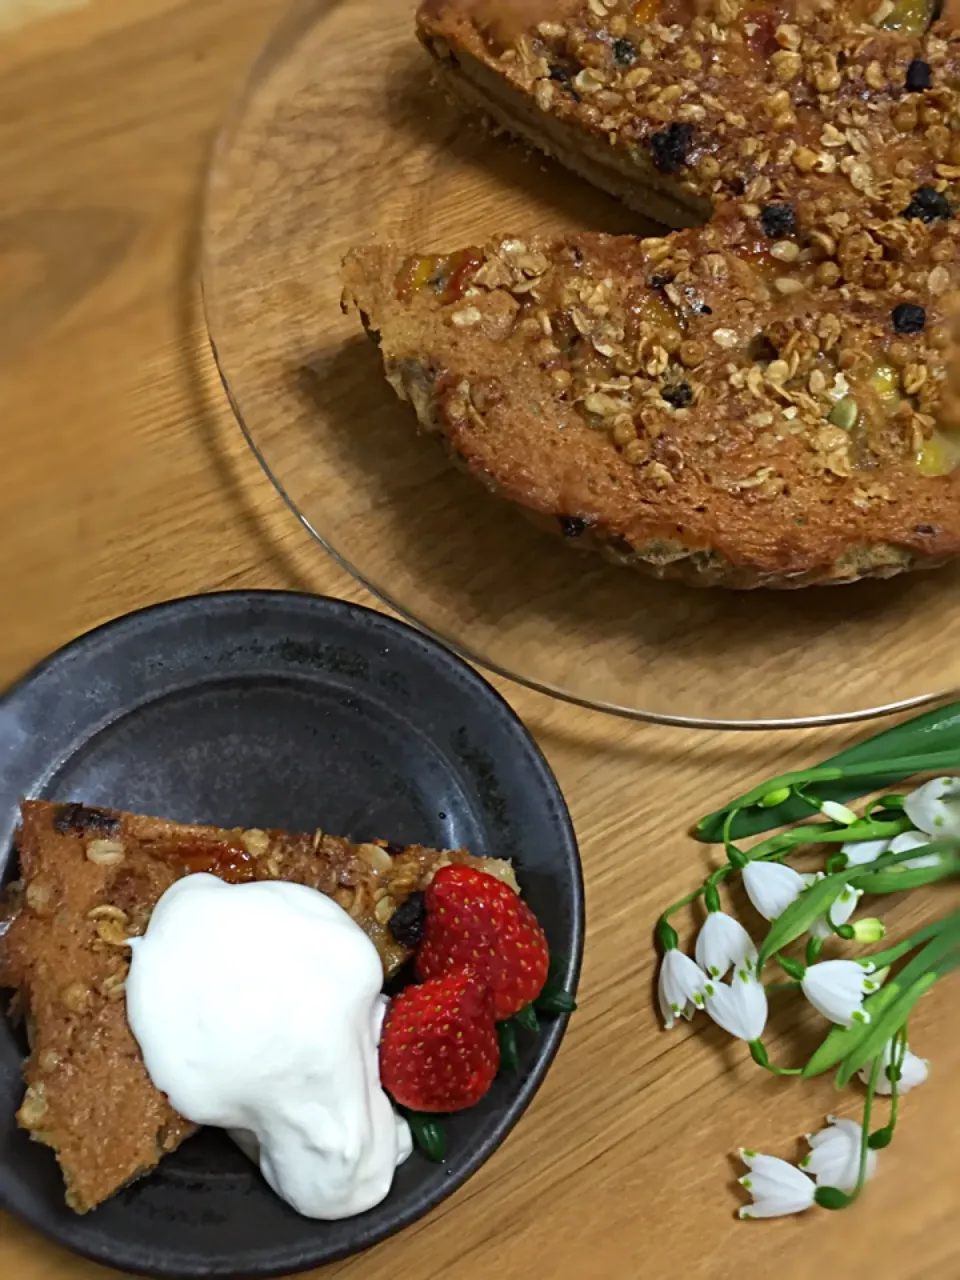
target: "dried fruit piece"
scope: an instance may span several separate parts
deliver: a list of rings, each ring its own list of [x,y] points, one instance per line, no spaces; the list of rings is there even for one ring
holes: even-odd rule
[[[929,185],[922,185],[916,189],[909,204],[901,216],[907,219],[918,219],[928,224],[938,220],[946,220],[952,217],[953,210],[946,196]]]
[[[650,138],[650,146],[655,166],[661,173],[672,174],[677,172],[687,164],[687,157],[694,135],[694,128],[691,124],[674,122],[665,128],[654,133]]]
[[[782,203],[766,205],[761,211],[760,218],[765,235],[770,239],[779,240],[785,237],[795,235],[797,228],[797,218],[795,210],[790,204]]]
[[[693,399],[693,390],[688,382],[680,382],[664,388],[660,391],[663,399],[677,408],[683,408],[689,406]]]
[[[908,66],[905,79],[905,87],[910,92],[922,92],[931,88],[932,84],[932,74],[930,65],[922,59],[916,57]]]
[[[924,329],[926,322],[926,313],[923,307],[915,304],[907,303],[902,303],[893,308],[892,315],[892,322],[894,330],[900,334],[910,335],[918,333]]]
[[[426,910],[423,892],[417,891],[408,896],[406,900],[394,913],[389,921],[388,928],[395,941],[406,947],[416,947],[422,939],[426,914]]]

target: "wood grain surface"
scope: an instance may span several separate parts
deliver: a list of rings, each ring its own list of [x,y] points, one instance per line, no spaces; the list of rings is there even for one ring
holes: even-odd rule
[[[172,596],[229,587],[298,588],[366,599],[292,519],[250,455],[218,386],[196,302],[196,248],[201,179],[211,140],[237,84],[280,11],[274,0],[93,0],[85,7],[19,24],[0,40],[0,409],[5,489],[0,525],[0,682],[10,681],[52,648],[118,613]],[[847,1214],[817,1213],[769,1224],[736,1222],[735,1149],[743,1143],[792,1158],[828,1110],[854,1111],[854,1095],[837,1096],[828,1082],[806,1085],[761,1077],[740,1049],[704,1025],[663,1034],[653,1013],[651,925],[659,908],[699,879],[710,854],[682,834],[686,823],[747,782],[852,738],[851,730],[764,737],[646,728],[579,710],[500,684],[538,739],[564,787],[581,840],[588,892],[589,929],[580,1009],[547,1084],[507,1144],[459,1193],[401,1236],[324,1274],[375,1280],[576,1278],[618,1280],[668,1274],[683,1279],[801,1280],[841,1272],[849,1280],[951,1280],[960,1277],[960,1238],[956,1226],[960,1044],[949,982],[920,1006],[911,1039],[933,1065],[931,1081],[907,1100],[902,1126],[864,1200]],[[0,1275],[16,1280],[94,1280],[112,1273],[61,1252],[9,1218],[0,1218]],[[773,1043],[786,1056],[797,1038],[788,1016]],[[909,908],[912,918],[931,908],[934,894]]]

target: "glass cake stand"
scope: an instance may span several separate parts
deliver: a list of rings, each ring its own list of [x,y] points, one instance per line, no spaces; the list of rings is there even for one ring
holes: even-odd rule
[[[538,529],[470,478],[452,469],[437,442],[416,434],[413,411],[396,399],[355,316],[340,312],[340,261],[350,246],[392,240],[416,249],[455,248],[500,233],[532,233],[582,228],[648,234],[654,227],[542,158],[466,123],[431,87],[429,62],[413,35],[413,0],[314,0],[290,10],[263,51],[218,140],[209,178],[204,224],[203,285],[210,336],[225,385],[248,441],[285,500],[322,546],[382,601],[472,661],[553,696],[629,717],[708,727],[797,727],[878,716],[945,695],[960,686],[960,651],[952,629],[960,620],[960,567],[855,585],[790,592],[694,590],[607,564]]]

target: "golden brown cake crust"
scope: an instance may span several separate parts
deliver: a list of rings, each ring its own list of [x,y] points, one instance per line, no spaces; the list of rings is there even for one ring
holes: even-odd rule
[[[615,558],[703,584],[782,587],[841,581],[939,562],[960,551],[960,472],[934,421],[944,379],[945,309],[937,272],[956,290],[958,221],[891,220],[874,226],[877,247],[902,273],[901,283],[879,291],[864,284],[863,232],[840,235],[846,282],[841,289],[818,284],[817,212],[800,211],[798,233],[773,240],[734,206],[726,206],[707,227],[649,240],[586,234],[551,240],[509,238],[447,256],[408,258],[392,247],[359,250],[347,258],[345,302],[358,308],[379,342],[388,377],[428,430],[440,431],[464,464],[486,484],[575,539],[599,545]],[[905,298],[926,310],[923,332],[897,334],[891,308]]]
[[[949,374],[960,304],[960,39],[957,0],[531,0],[422,0],[416,27],[446,86],[463,101],[647,214],[687,231],[642,242],[585,235],[549,242],[519,237],[465,250],[405,260],[391,249],[363,251],[347,261],[347,294],[379,336],[388,376],[429,430],[441,431],[459,459],[491,488],[613,559],[701,585],[789,587],[881,576],[938,564],[960,551],[960,377]]]
[[[410,955],[389,933],[389,919],[410,894],[424,888],[440,864],[471,859],[463,850],[445,853],[419,846],[400,848],[381,842],[359,845],[321,833],[295,835],[277,831],[205,828],[77,805],[25,802],[17,842],[22,877],[5,896],[5,928],[0,928],[0,985],[17,988],[16,1006],[26,1017],[32,1052],[24,1070],[27,1092],[17,1118],[34,1138],[54,1148],[66,1181],[68,1205],[84,1213],[148,1170],[194,1131],[152,1085],[126,1019],[123,985],[128,966],[127,937],[144,933],[154,905],[169,886],[188,872],[208,871],[232,882],[273,879],[309,885],[337,899],[377,945],[387,976]],[[476,860],[486,869],[512,881],[509,863]]]
[[[867,216],[891,216],[905,207],[917,185],[946,186],[960,175],[960,135],[956,131],[956,86],[960,78],[960,36],[954,31],[956,3],[931,25],[939,0],[603,0],[424,0],[417,17],[418,35],[436,60],[446,86],[495,120],[579,169],[578,158],[589,164],[588,177],[648,213],[650,193],[667,193],[702,222],[714,200],[740,199],[746,206],[783,199],[808,201],[844,189],[857,194]]]

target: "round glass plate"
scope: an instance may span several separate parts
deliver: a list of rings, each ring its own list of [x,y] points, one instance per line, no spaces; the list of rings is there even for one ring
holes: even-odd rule
[[[620,714],[700,726],[787,727],[872,716],[945,694],[960,685],[960,653],[951,631],[960,618],[960,568],[845,586],[789,592],[700,590],[652,580],[574,550],[451,468],[436,442],[417,434],[413,412],[390,389],[356,315],[340,312],[340,261],[351,246],[392,239],[414,250],[452,249],[496,235],[588,229],[650,234],[652,226],[546,160],[470,124],[431,87],[429,62],[414,36],[414,0],[312,0],[289,12],[262,54],[217,144],[209,182],[204,233],[203,282],[209,329],[223,380],[248,439],[284,498],[323,545],[383,601],[473,661],[550,694]]]

